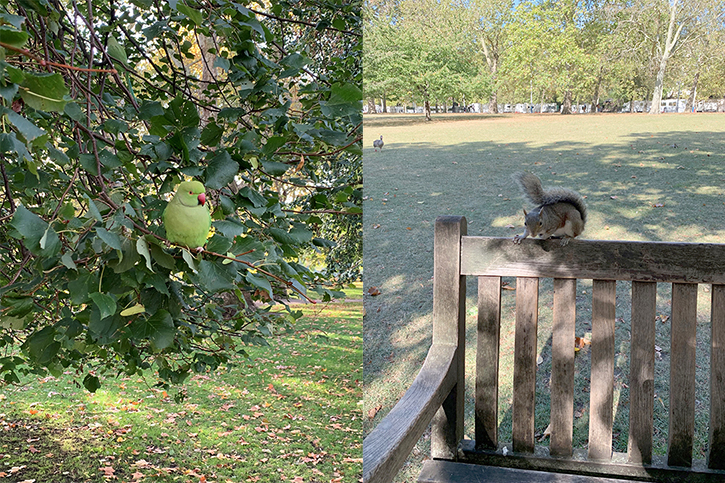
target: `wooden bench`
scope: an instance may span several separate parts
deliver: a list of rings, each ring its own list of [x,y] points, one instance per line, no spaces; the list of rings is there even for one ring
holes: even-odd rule
[[[391,482],[424,432],[431,425],[431,458],[424,462],[419,482],[610,482],[626,480],[649,481],[725,481],[725,245],[715,244],[573,240],[563,248],[557,240],[525,240],[519,247],[510,238],[466,237],[466,218],[447,216],[436,219],[434,243],[433,341],[421,371],[400,401],[363,441],[363,482],[370,483]],[[572,449],[573,419],[576,279],[592,279],[591,381],[588,449]],[[631,281],[632,293],[628,452],[613,453],[613,397],[615,354],[615,285],[618,280]],[[669,422],[667,456],[653,456],[653,420],[657,281],[672,283]],[[697,297],[698,284],[712,284],[709,440],[707,460],[693,460],[695,400]],[[551,371],[550,446],[536,445],[534,430],[539,278],[554,278]],[[511,443],[502,443],[498,437],[498,372],[502,277],[517,277]],[[464,365],[466,276],[478,276],[478,315],[475,389],[475,440],[463,439],[465,370]]]

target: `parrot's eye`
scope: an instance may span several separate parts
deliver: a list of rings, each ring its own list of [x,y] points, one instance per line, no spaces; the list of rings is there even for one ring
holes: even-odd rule
[[[193,193],[193,191],[190,191],[189,194],[192,195]]]

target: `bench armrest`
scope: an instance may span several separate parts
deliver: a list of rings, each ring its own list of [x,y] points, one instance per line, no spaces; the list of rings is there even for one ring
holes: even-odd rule
[[[444,344],[432,344],[423,366],[411,386],[392,410],[363,441],[363,483],[383,483],[392,481],[440,407],[457,382],[457,346]]]

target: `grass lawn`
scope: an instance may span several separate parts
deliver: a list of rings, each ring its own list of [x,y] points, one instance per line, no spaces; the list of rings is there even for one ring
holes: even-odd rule
[[[74,374],[35,380],[23,386],[0,389],[0,481],[69,482],[282,482],[357,482],[362,476],[362,451],[360,405],[362,394],[361,371],[361,303],[340,303],[321,306],[299,305],[306,315],[297,322],[294,332],[270,338],[270,347],[249,347],[250,359],[241,358],[222,370],[194,376],[181,387],[187,398],[177,403],[171,393],[149,386],[140,378],[106,378],[101,389],[92,395],[77,385]]]
[[[702,242],[725,242],[725,117],[721,114],[676,114],[656,116],[641,114],[547,115],[461,115],[438,115],[430,122],[413,115],[374,115],[365,117],[364,286],[364,434],[368,433],[403,394],[419,370],[431,341],[433,254],[433,225],[437,215],[464,215],[468,221],[468,234],[512,237],[522,231],[524,201],[510,176],[517,170],[530,170],[541,177],[544,185],[572,187],[586,197],[590,217],[581,238]],[[628,407],[630,284],[618,282],[615,375],[615,451],[627,451]],[[707,442],[707,419],[709,368],[709,286],[700,286],[697,362],[697,408],[695,458],[703,458]],[[655,453],[665,453],[668,427],[669,305],[659,301],[657,331]],[[542,362],[538,370],[536,428],[542,444],[549,444],[543,434],[549,422],[549,378],[551,365],[551,281],[540,287],[539,352]],[[510,441],[514,290],[503,292],[499,418],[501,439]],[[577,355],[574,446],[585,449],[588,435],[589,352],[586,348]],[[467,396],[466,436],[472,438],[475,331],[475,280],[468,285]],[[578,282],[576,336],[591,338],[591,281]],[[424,436],[397,481],[413,481],[419,461],[428,453],[429,440]],[[373,152],[372,141],[383,135],[385,146],[381,152]],[[669,287],[664,283],[657,286],[662,301],[668,295]],[[373,285],[381,293],[375,296],[366,295]]]

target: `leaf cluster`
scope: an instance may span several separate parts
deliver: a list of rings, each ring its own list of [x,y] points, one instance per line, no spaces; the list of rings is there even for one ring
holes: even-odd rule
[[[306,287],[335,281],[302,263],[299,255],[310,248],[329,252],[336,240],[320,237],[324,227],[339,222],[324,216],[334,211],[338,218],[359,217],[360,173],[354,169],[337,176],[336,165],[360,165],[361,116],[359,6],[345,1],[278,3],[260,11],[256,5],[225,1],[199,2],[102,1],[80,5],[45,0],[4,2],[0,8],[1,199],[0,210],[0,322],[5,356],[0,359],[0,371],[6,382],[18,382],[23,372],[78,370],[87,389],[97,390],[100,371],[132,373],[154,368],[163,384],[180,382],[190,373],[213,369],[249,344],[265,344],[265,338],[294,322],[296,311],[271,312],[270,306],[296,292],[304,297]],[[203,182],[212,205],[213,230],[201,255],[168,245],[160,218],[177,184],[192,177]]]

